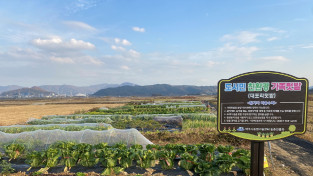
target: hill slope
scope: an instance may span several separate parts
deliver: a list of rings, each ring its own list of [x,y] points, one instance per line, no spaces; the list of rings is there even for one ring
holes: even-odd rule
[[[10,85],[6,86],[0,86],[0,93],[13,90],[19,89],[23,88],[23,87],[16,85]]]
[[[93,94],[93,96],[174,96],[195,95],[199,95],[204,94],[209,95],[213,95],[217,93],[217,87],[215,86],[196,86],[184,85],[174,86],[166,84],[155,84],[157,85],[139,86],[125,86],[113,88],[108,88],[100,90]]]
[[[33,87],[31,88],[23,88],[15,90],[7,91],[2,93],[1,96],[6,97],[43,97],[48,96],[54,93],[42,89],[38,87]]]
[[[102,89],[112,87],[117,87],[127,85],[135,85],[131,83],[123,83],[121,84],[102,84],[87,86],[82,86],[64,85],[46,85],[38,86],[41,88],[45,90],[50,92],[54,92],[57,94],[64,94],[69,95],[67,96],[74,95],[80,93],[88,94],[92,94]]]

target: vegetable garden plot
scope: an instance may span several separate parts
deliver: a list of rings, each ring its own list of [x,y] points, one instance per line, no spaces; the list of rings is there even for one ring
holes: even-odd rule
[[[77,119],[73,119],[59,118],[55,118],[46,120],[40,119],[31,119],[25,123],[33,125],[54,124],[73,124],[90,123],[111,123],[112,121],[109,117],[105,117],[103,118],[93,118]]]
[[[182,125],[183,120],[182,116],[166,116],[168,117],[160,116],[156,116],[158,117],[154,117],[153,119],[158,122],[164,124],[165,124],[165,126],[173,127],[173,128],[177,127],[181,127]]]
[[[0,146],[8,145],[14,143],[20,144],[24,144],[27,150],[34,150],[39,151],[45,149],[50,145],[58,141],[69,141],[79,143],[96,144],[106,142],[109,146],[117,143],[123,143],[129,146],[131,145],[138,144],[145,146],[148,144],[153,144],[149,140],[142,135],[138,130],[134,129],[121,130],[117,129],[113,129],[101,131],[88,130],[76,131],[66,131],[57,129],[55,130],[38,130],[30,132],[26,132],[11,134],[0,132]]]
[[[102,130],[106,130],[114,128],[109,124],[101,123],[83,123],[81,124],[57,124],[37,125],[18,125],[4,126],[0,126],[0,131],[7,133],[19,133],[28,131],[43,130],[51,130],[58,129],[68,131],[79,131],[87,129],[94,130],[98,130],[96,131]]]
[[[210,110],[206,107],[201,105],[199,106],[184,107],[180,107],[180,105],[128,105],[122,107],[109,109],[109,110],[102,111],[98,109],[98,110],[86,113],[86,114],[95,115],[101,115],[120,114],[129,114],[133,115],[146,114],[164,114],[183,113],[196,113],[207,112]]]
[[[202,120],[210,121],[214,120],[215,117],[216,119],[216,114],[212,113],[175,113],[171,114],[146,114],[132,115],[124,114],[118,115],[120,114],[106,115],[88,115],[84,114],[64,115],[56,115],[44,116],[41,118],[42,120],[61,119],[71,119],[75,120],[80,119],[93,119],[100,118],[106,119],[104,118],[109,118],[114,121],[115,120],[120,120],[125,119],[130,120],[135,119],[150,120],[154,118],[155,117],[162,117],[177,116],[181,116],[184,118],[182,119]]]
[[[216,126],[216,115],[212,113],[181,113],[179,114],[152,114],[130,115],[80,115],[80,114],[73,116],[47,116],[40,119],[33,119],[28,121],[28,124],[40,125],[49,124],[68,124],[87,123],[107,123],[111,124],[114,128],[121,129],[126,129],[135,128],[141,131],[170,130],[178,130],[192,128],[211,128]],[[83,129],[93,129],[89,127],[79,127]],[[75,117],[77,119],[71,119]]]
[[[203,103],[199,101],[188,101],[172,102],[165,102],[159,101],[161,102],[149,103],[143,103],[140,105],[202,105]]]
[[[172,170],[180,167],[181,169],[188,170],[200,175],[219,175],[222,173],[227,174],[235,167],[239,168],[242,172],[249,174],[250,162],[250,156],[249,151],[241,149],[234,151],[234,147],[230,146],[217,146],[210,144],[189,145],[177,144],[168,144],[164,146],[151,144],[147,145],[145,150],[141,145],[133,145],[128,148],[125,144],[117,144],[109,147],[106,143],[100,143],[95,145],[85,144],[79,144],[72,142],[65,142],[61,141],[51,145],[46,149],[42,151],[26,151],[24,145],[13,145],[7,146],[4,156],[13,162],[17,159],[26,159],[24,163],[28,164],[29,169],[34,168],[40,172],[43,172],[56,167],[63,167],[65,172],[76,166],[81,167],[92,167],[96,168],[100,166],[103,170],[102,175],[115,175],[127,168],[135,166],[142,169],[151,168],[158,168],[164,170]]]
[[[40,119],[44,120],[48,120],[58,118],[71,119],[75,120],[73,119],[79,119],[94,118],[105,118],[113,116],[111,115],[94,115],[78,114],[73,114],[71,115],[52,115],[44,116]]]

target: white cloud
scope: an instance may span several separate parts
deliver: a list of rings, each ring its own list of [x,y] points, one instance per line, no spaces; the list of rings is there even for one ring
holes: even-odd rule
[[[115,38],[114,41],[116,44],[120,44],[126,46],[132,45],[132,43],[125,39],[123,39]]]
[[[255,33],[247,31],[243,31],[241,32],[240,32],[236,34],[232,35],[233,34],[228,34],[224,35],[221,39],[223,41],[232,41],[239,42],[239,43],[244,45],[245,44],[256,42],[260,41],[256,38],[261,35],[263,35],[259,33]]]
[[[67,64],[80,64],[97,65],[102,65],[103,63],[102,61],[94,58],[93,57],[84,55],[85,56],[68,57],[60,57],[54,56],[50,57],[50,60],[56,63]]]
[[[141,32],[145,32],[145,29],[144,28],[136,27],[131,28],[134,30],[132,31]]]
[[[52,56],[51,58],[50,56],[50,60],[53,60],[51,61],[63,64],[74,64],[75,62],[74,63],[73,59],[66,57],[61,58],[63,57],[56,57]]]
[[[63,23],[72,28],[77,29],[77,28],[89,31],[96,31],[97,29],[85,23],[78,21],[64,21]]]
[[[83,63],[87,64],[98,65],[103,65],[104,64],[101,60],[94,58],[90,56],[84,56],[81,58]]]
[[[125,51],[126,49],[122,47],[114,45],[112,45],[111,48],[112,49],[116,51]]]
[[[2,60],[8,59],[9,60],[13,59],[18,60],[26,60],[31,61],[31,60],[35,61],[44,59],[43,58],[43,55],[31,49],[27,48],[26,49],[17,47],[12,47],[14,48],[10,48],[8,51],[4,52],[0,52],[0,56]]]
[[[32,45],[33,45],[40,49],[42,49],[36,52],[41,54],[45,60],[49,60],[55,63],[78,65],[86,64],[87,66],[88,64],[95,65],[102,65],[103,63],[102,61],[89,55],[84,53],[83,51],[86,50],[91,50],[95,48],[95,47],[96,46],[89,42],[86,42],[82,40],[78,40],[73,38],[69,40],[66,41],[62,39],[63,38],[56,36],[54,36],[47,39],[40,39],[42,38],[35,39],[31,41]]]
[[[207,61],[206,65],[209,67],[212,67],[216,65],[217,64],[219,63],[212,61]]]
[[[252,54],[260,49],[254,46],[248,47],[240,46],[242,47],[240,47],[233,45],[229,43],[227,43],[222,47],[218,49],[216,53],[217,55],[217,57],[224,58],[235,58],[238,60],[249,60],[252,58]]]
[[[130,68],[128,66],[124,65],[120,67],[122,68],[120,69],[126,70],[130,70]]]
[[[131,48],[128,52],[128,54],[132,57],[136,58],[140,57],[141,54],[138,52],[132,49]]]
[[[66,8],[70,13],[74,13],[85,10],[95,7],[100,3],[103,1],[99,0],[78,0],[76,1],[75,1],[66,7]]]
[[[42,49],[49,50],[57,51],[72,50],[87,50],[94,49],[95,47],[95,45],[91,44],[93,43],[82,41],[83,40],[71,39],[68,41],[63,41],[60,37],[56,36],[49,39],[42,39],[40,38],[32,40],[33,41],[31,43],[35,46]]]
[[[278,33],[285,33],[286,31],[271,27],[261,27],[263,28],[259,28],[259,30],[264,31],[266,31]]]
[[[303,46],[300,48],[307,49],[313,48],[313,44],[308,44],[310,45]]]
[[[122,45],[123,45],[127,46],[132,44],[128,41],[129,40],[124,39],[121,41]]]
[[[116,44],[119,44],[121,40],[122,39],[116,38],[114,40]]]
[[[278,40],[278,37],[271,37],[267,39],[267,41],[271,41]]]
[[[283,56],[267,56],[269,57],[264,57],[260,58],[261,60],[272,61],[277,61],[284,62],[290,60]]]

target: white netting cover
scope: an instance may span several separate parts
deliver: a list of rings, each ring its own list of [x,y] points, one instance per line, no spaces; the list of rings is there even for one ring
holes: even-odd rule
[[[46,124],[63,124],[86,123],[110,123],[113,121],[108,117],[105,117],[101,118],[92,118],[78,119],[74,119],[58,118],[54,118],[45,120],[41,119],[31,119],[27,121],[27,124],[39,125]]]
[[[44,130],[48,130],[59,129],[69,131],[78,131],[86,129],[100,130],[105,129],[110,129],[114,128],[110,125],[112,124],[100,123],[83,123],[81,124],[56,124],[36,125],[18,125],[4,126],[0,126],[0,131],[8,133],[17,133],[27,131]]]
[[[44,116],[40,119],[45,120],[47,120],[57,118],[72,119],[78,119],[93,118],[104,118],[113,116],[111,115],[96,115],[80,114],[74,114],[72,115],[52,115]]]
[[[138,130],[134,129],[121,130],[117,129],[113,129],[101,131],[90,130],[74,131],[66,131],[57,129],[55,130],[38,130],[30,132],[24,132],[15,134],[11,134],[2,132],[0,132],[0,149],[3,153],[3,146],[8,145],[12,143],[20,143],[24,144],[28,150],[35,150],[39,151],[45,149],[50,145],[58,141],[70,141],[78,143],[98,144],[104,142],[109,144],[107,145],[112,145],[118,143],[124,143],[130,146],[134,144],[139,144],[144,146],[144,147],[148,144],[153,144],[149,140],[142,135]]]
[[[182,126],[183,119],[182,116],[157,116],[159,117],[154,117],[153,119],[158,122],[161,123],[169,125],[178,126]]]

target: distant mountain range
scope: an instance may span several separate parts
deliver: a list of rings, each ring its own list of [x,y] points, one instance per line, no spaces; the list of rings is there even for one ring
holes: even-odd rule
[[[180,85],[176,85],[176,86],[165,84],[154,84],[156,85],[138,86],[139,85],[133,86],[123,86],[114,88],[110,88],[102,89],[93,94],[93,96],[175,96],[194,95],[213,95],[217,94],[217,87],[215,86],[202,86]]]
[[[16,90],[24,87],[16,85],[9,85],[7,86],[0,86],[0,94],[3,92],[14,90]]]
[[[55,93],[44,90],[39,87],[33,87],[31,88],[22,88],[14,90],[12,90],[1,93],[1,96],[6,97],[11,97],[15,98],[22,97],[45,97],[50,96],[54,94]]]
[[[43,89],[51,92],[55,92],[57,94],[64,94],[69,96],[81,93],[86,94],[92,94],[96,92],[101,89],[112,87],[116,87],[128,85],[131,86],[136,85],[132,83],[124,82],[126,83],[118,84],[102,84],[87,86],[82,86],[82,87],[70,85],[48,85],[38,86]]]
[[[127,82],[120,84],[102,84],[87,86],[83,86],[63,85],[47,85],[37,86],[30,88],[28,88],[16,85],[4,86],[0,86],[0,95],[3,96],[12,96],[14,97],[16,93],[18,93],[22,96],[30,94],[29,93],[35,96],[36,95],[42,95],[40,94],[44,92],[38,92],[38,88],[39,88],[43,91],[49,92],[49,94],[52,93],[59,95],[73,96],[77,94],[86,94],[84,95],[92,94],[96,92],[101,89],[112,87],[127,86],[125,85],[131,86],[135,85],[135,84]]]
[[[48,97],[52,95],[55,96],[61,95],[66,96],[84,95],[101,96],[172,96],[195,95],[215,95],[217,92],[217,86],[203,86],[181,85],[177,85],[177,86],[165,84],[156,84],[154,85],[140,86],[132,83],[126,82],[121,84],[102,84],[87,86],[60,85],[49,85],[35,86],[31,88],[26,88],[18,85],[0,86],[0,96],[3,97]],[[313,85],[309,89],[309,93],[313,95]]]

